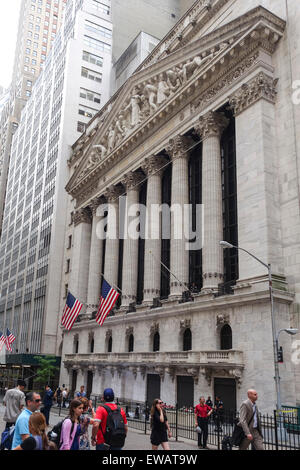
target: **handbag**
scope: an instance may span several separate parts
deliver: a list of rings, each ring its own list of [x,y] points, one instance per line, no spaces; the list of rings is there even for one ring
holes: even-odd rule
[[[239,420],[237,419],[236,418],[233,433],[231,438],[231,442],[233,446],[235,446],[239,447],[244,439],[246,437],[242,427],[238,425]],[[248,428],[250,424],[254,417],[254,412],[249,422],[248,423]]]

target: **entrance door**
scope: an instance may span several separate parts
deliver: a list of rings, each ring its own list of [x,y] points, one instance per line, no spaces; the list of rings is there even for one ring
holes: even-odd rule
[[[161,382],[160,376],[155,374],[148,374],[147,377],[147,402],[150,407],[151,407],[153,402],[156,398],[160,398]]]
[[[72,376],[71,393],[71,397],[73,397],[76,389],[77,381],[77,370],[73,370],[72,372]]]
[[[184,407],[193,407],[194,405],[194,381],[193,377],[187,376],[177,376],[177,403],[179,408]]]
[[[224,406],[225,415],[230,413],[236,413],[236,382],[234,379],[216,378],[214,380],[214,397],[219,396],[223,402]]]
[[[93,380],[93,375],[92,371],[88,371],[87,376],[87,389],[86,393],[88,398],[90,398],[91,392],[92,392]]]

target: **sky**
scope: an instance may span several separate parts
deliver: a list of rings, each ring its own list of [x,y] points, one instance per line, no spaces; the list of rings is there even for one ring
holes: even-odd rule
[[[20,5],[21,5],[21,0],[0,0],[1,4],[0,23],[0,65],[1,63],[0,72],[0,86],[7,88],[10,84],[12,76],[14,59],[18,25]]]

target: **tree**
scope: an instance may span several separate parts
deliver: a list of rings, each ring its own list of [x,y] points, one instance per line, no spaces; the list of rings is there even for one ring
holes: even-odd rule
[[[37,374],[34,381],[42,383],[45,385],[49,383],[52,377],[54,377],[56,372],[59,368],[59,367],[55,365],[56,361],[56,357],[48,355],[50,356],[45,356],[43,357],[39,356],[35,356],[34,359],[36,359],[38,363],[38,369]]]

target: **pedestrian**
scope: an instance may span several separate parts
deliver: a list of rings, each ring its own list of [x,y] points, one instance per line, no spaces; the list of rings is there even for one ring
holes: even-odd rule
[[[206,405],[207,405],[212,408],[213,408],[213,403],[211,399],[211,397],[210,395],[206,401]]]
[[[245,434],[245,438],[242,441],[239,447],[239,450],[247,450],[251,442],[255,450],[264,450],[263,438],[258,408],[256,404],[258,398],[258,394],[255,389],[251,389],[247,391],[248,399],[241,404],[239,414],[239,421],[238,425],[242,427]]]
[[[167,418],[167,416],[161,399],[154,399],[150,413],[151,418],[150,420],[151,434],[150,439],[152,446],[152,450],[157,450],[160,444],[164,450],[170,450],[168,439],[172,437],[172,435]]]
[[[25,407],[20,414],[17,419],[15,427],[13,440],[12,445],[12,449],[13,449],[20,445],[23,441],[29,437],[29,419],[31,415],[39,409],[41,402],[41,398],[39,394],[34,392],[29,392],[25,398]]]
[[[5,410],[3,419],[6,423],[5,429],[9,428],[13,425],[15,425],[17,419],[25,405],[25,397],[24,390],[26,385],[25,381],[20,379],[17,383],[17,387],[6,391],[3,401],[3,405],[5,406]]]
[[[95,415],[94,410],[92,407],[92,402],[85,397],[81,397],[83,398],[79,398],[79,399],[83,405],[83,412],[79,419],[79,422],[81,427],[82,433],[80,437],[79,448],[79,450],[91,450],[90,447],[89,435],[88,431],[89,425],[93,425],[95,421]]]
[[[63,422],[61,431],[60,446],[59,450],[79,450],[79,446],[80,436],[82,432],[80,421],[80,417],[83,411],[83,406],[82,402],[78,399],[73,399],[70,403],[69,410],[69,414],[67,418]]]
[[[76,397],[79,398],[86,397],[86,392],[84,391],[84,387],[83,384],[80,388],[80,390],[81,391],[77,392]]]
[[[31,435],[23,441],[20,445],[12,450],[48,450],[50,449],[48,440],[46,432],[47,427],[45,418],[43,414],[39,412],[34,412],[36,413],[31,414],[29,418],[29,431]]]
[[[198,434],[198,448],[209,449],[207,446],[208,432],[208,420],[213,411],[213,409],[205,403],[205,397],[201,396],[199,400],[199,404],[195,408],[195,424]]]
[[[62,391],[60,387],[59,385],[55,392],[54,397],[55,398],[57,402],[57,406],[60,407],[61,407],[62,399]]]
[[[53,402],[53,397],[54,393],[51,389],[49,385],[46,385],[43,400],[43,406],[41,410],[45,417],[47,426],[49,425],[49,420],[50,412]]]
[[[215,428],[215,432],[222,432],[222,427],[224,416],[224,405],[220,397],[218,396],[216,396],[214,408],[214,414]]]
[[[96,412],[95,420],[92,431],[92,445],[96,446],[96,450],[122,450],[128,430],[126,415],[123,409],[117,406],[114,400],[114,391],[110,388],[105,388],[103,396],[105,404],[99,406]]]
[[[68,395],[67,389],[65,387],[62,393],[62,398],[63,402],[62,407],[65,408],[66,408],[66,403]]]

